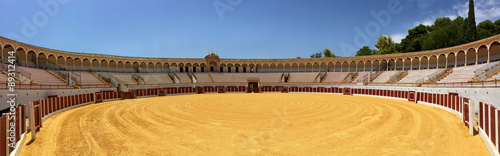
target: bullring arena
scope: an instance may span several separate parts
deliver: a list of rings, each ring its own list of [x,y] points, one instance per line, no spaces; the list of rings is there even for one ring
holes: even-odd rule
[[[498,155],[500,110],[498,105],[500,60],[500,34],[486,39],[450,48],[421,52],[355,57],[345,57],[310,59],[224,59],[212,53],[202,58],[181,59],[177,58],[143,58],[69,52],[45,48],[1,38],[2,58],[2,100],[8,101],[10,97],[9,90],[16,90],[16,104],[2,103],[1,107],[6,113],[0,119],[0,155]]]

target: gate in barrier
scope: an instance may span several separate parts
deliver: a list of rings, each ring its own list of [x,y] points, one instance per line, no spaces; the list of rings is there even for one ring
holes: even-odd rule
[[[343,95],[352,95],[351,88],[343,88]]]
[[[462,117],[463,119],[463,123],[464,121],[465,126],[469,127],[470,122],[471,124],[469,117],[469,99],[467,98],[463,98],[463,114],[462,112],[463,117]]]
[[[408,101],[411,101],[416,102],[416,92],[414,91],[409,91],[408,94]]]
[[[96,92],[95,95],[95,103],[99,103],[104,101],[103,100],[102,92]]]

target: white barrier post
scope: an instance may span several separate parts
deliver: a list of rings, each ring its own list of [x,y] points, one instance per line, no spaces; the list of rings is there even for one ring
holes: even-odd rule
[[[31,132],[31,141],[34,141],[36,137],[36,133],[35,118],[34,107],[33,102],[29,102],[30,109],[28,110],[30,110],[29,113],[30,111],[29,118],[29,129]]]
[[[473,106],[473,102],[470,98],[468,102],[469,112],[468,111],[469,118],[469,122],[468,127],[469,129],[469,133],[472,137],[474,134],[474,127],[473,127],[475,123],[475,111]]]

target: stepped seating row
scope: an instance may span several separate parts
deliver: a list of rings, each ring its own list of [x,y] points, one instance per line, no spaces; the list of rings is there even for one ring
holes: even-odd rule
[[[485,80],[488,81],[500,80],[500,72],[496,74]]]
[[[104,85],[102,86],[106,85],[106,84],[92,74],[88,72],[81,72],[79,73],[81,76],[81,83],[79,84],[84,85]]]
[[[355,83],[363,83],[364,80],[363,80],[365,76],[369,75],[371,73],[369,72],[358,72],[358,76],[352,81],[350,82]]]
[[[290,78],[289,76],[288,82],[316,82],[316,78],[317,78],[319,74],[317,73],[290,73]]]
[[[143,78],[146,84],[169,84],[173,83],[171,79],[168,76],[168,74],[162,73],[140,73],[142,74],[137,74],[139,75]]]
[[[257,79],[261,82],[271,82],[275,83],[280,82],[280,80],[282,73],[210,73],[209,75],[211,76],[214,82],[222,83],[224,82],[228,82],[232,83],[237,82],[247,82],[249,78],[250,79]],[[200,81],[199,73],[194,75],[198,78],[198,82],[202,82],[203,81]]]
[[[391,76],[392,76],[398,72],[400,71],[385,71],[383,72],[372,81],[372,83],[385,83],[390,80]]]
[[[186,73],[178,73],[176,74],[180,81],[180,83],[192,83],[190,79]]]
[[[19,68],[31,73],[30,77],[33,83],[44,85],[67,85],[67,83],[58,78],[47,71],[43,69],[32,68],[26,67],[17,66],[16,68]]]
[[[326,77],[323,81],[324,82],[335,83],[339,83],[343,82],[343,81],[350,72],[327,72]]]
[[[439,69],[421,70],[412,70],[408,71],[408,75],[407,75],[399,81],[397,82],[400,83],[416,83],[420,80],[423,79],[423,83],[424,82],[428,80],[430,75],[435,73],[438,72],[442,72],[447,69],[443,68],[445,69]],[[420,83],[422,83],[421,81]]]
[[[473,65],[469,66],[459,67],[453,68],[451,73],[447,76],[438,81],[437,83],[449,83],[464,82],[468,82],[472,81],[475,76],[475,75],[474,71],[487,65],[489,64],[487,63],[485,64]]]

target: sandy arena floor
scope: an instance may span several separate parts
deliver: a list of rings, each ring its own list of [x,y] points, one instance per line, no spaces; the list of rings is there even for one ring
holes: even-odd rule
[[[147,98],[121,101],[115,101],[85,106],[56,115],[44,122],[43,127],[33,143],[26,145],[30,139],[29,133],[20,155],[190,155],[475,155],[490,155],[479,136],[469,136],[466,128],[459,117],[440,109],[404,101],[373,97],[318,94],[278,93],[250,94],[224,94],[185,95]]]

